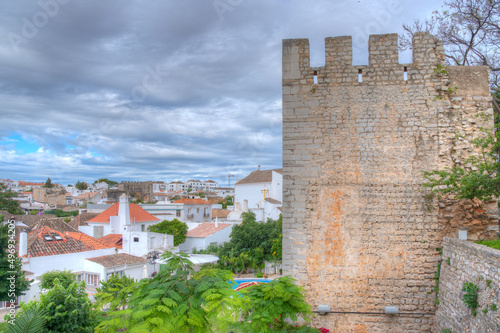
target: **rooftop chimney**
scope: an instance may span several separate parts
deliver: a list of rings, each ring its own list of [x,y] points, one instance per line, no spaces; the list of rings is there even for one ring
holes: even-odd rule
[[[119,209],[118,213],[120,224],[120,226],[130,225],[130,216],[129,203],[129,199],[127,195],[126,194],[122,194],[119,199]]]
[[[27,233],[25,229],[22,229],[22,230],[19,237],[19,256],[23,256],[23,255],[27,254],[28,241],[27,240]]]

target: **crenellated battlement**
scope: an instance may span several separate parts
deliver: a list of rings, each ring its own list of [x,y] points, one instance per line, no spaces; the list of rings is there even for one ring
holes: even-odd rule
[[[353,59],[352,36],[331,37],[325,38],[325,66],[310,68],[310,51],[308,39],[289,39],[283,41],[283,80],[312,80],[316,74],[318,83],[343,83],[351,84],[356,82],[368,84],[372,83],[413,81],[422,79],[422,75],[431,74],[437,64],[444,64],[445,57],[443,44],[429,33],[416,33],[413,39],[413,62],[408,64],[399,64],[398,35],[396,34],[369,35],[369,65],[353,65]]]

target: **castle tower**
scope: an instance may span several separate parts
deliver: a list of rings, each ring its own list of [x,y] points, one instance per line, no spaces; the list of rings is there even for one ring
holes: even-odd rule
[[[352,66],[352,37],[325,38],[325,66],[312,68],[310,64],[308,39],[283,40],[283,270],[305,286],[313,309],[324,303],[340,314],[317,315],[314,325],[339,332],[430,332],[435,310],[434,277],[439,259],[437,250],[444,236],[457,238],[459,228],[468,221],[453,220],[453,207],[444,205],[439,207],[422,186],[422,171],[445,168],[461,161],[471,150],[470,143],[456,139],[457,132],[472,136],[481,135],[480,127],[492,128],[492,121],[485,121],[475,116],[481,113],[492,115],[488,81],[488,69],[484,67],[449,67],[443,71],[445,57],[443,45],[430,34],[417,33],[413,41],[413,64],[398,64],[398,43],[396,34],[369,36],[369,66]],[[481,218],[473,233],[477,237],[494,234],[491,220]],[[398,306],[400,315],[383,315],[386,306]],[[459,87],[455,94],[450,88]]]

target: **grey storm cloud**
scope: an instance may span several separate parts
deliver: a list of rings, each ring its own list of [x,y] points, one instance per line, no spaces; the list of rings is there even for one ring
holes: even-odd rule
[[[324,61],[323,39],[330,36],[353,35],[356,62],[366,61],[367,39],[370,33],[400,32],[402,23],[424,18],[442,2],[393,0],[387,1],[347,0],[333,1],[265,0],[108,1],[84,0],[41,0],[37,1],[10,1],[3,4],[0,16],[0,123],[0,178],[43,180],[47,177],[66,183],[105,177],[118,180],[139,179],[174,180],[194,177],[209,178],[231,172],[242,178],[259,164],[266,168],[281,168],[281,41],[285,38],[310,38],[312,65],[321,65]],[[23,140],[37,146],[36,151],[21,151]]]

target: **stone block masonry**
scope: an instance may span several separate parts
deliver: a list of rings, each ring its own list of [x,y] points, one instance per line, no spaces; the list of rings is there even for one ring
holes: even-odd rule
[[[317,316],[314,324],[338,332],[430,332],[434,323],[435,299],[433,278],[440,258],[436,248],[441,247],[443,236],[457,237],[458,231],[474,218],[470,234],[477,238],[492,238],[498,230],[496,222],[490,218],[494,204],[461,203],[449,198],[445,203],[437,203],[422,187],[422,171],[437,169],[463,162],[466,157],[475,153],[468,140],[482,134],[480,127],[492,128],[494,122],[476,116],[482,113],[492,116],[487,67],[446,67],[447,72],[439,69],[445,60],[443,45],[428,33],[415,34],[413,42],[413,64],[398,64],[397,34],[369,36],[369,66],[352,66],[352,37],[325,38],[325,67],[310,67],[308,39],[283,40],[283,271],[297,279],[307,289],[310,304],[315,308],[320,304],[327,304],[335,311],[358,312]],[[364,313],[369,312],[382,313],[385,306],[396,306],[407,315],[390,316]],[[464,211],[471,215],[458,218],[454,214]],[[459,87],[456,93],[452,92],[454,85]],[[465,140],[456,134],[466,134]]]
[[[439,303],[435,320],[436,324],[433,332],[440,333],[445,329],[449,329],[454,333],[466,332],[489,333],[495,333],[500,332],[500,250],[493,249],[488,247],[457,239],[445,238],[443,244],[442,264],[440,273],[439,296]],[[477,315],[473,316],[471,310],[466,307],[462,299],[464,294],[462,290],[465,282],[471,282],[479,287]]]

